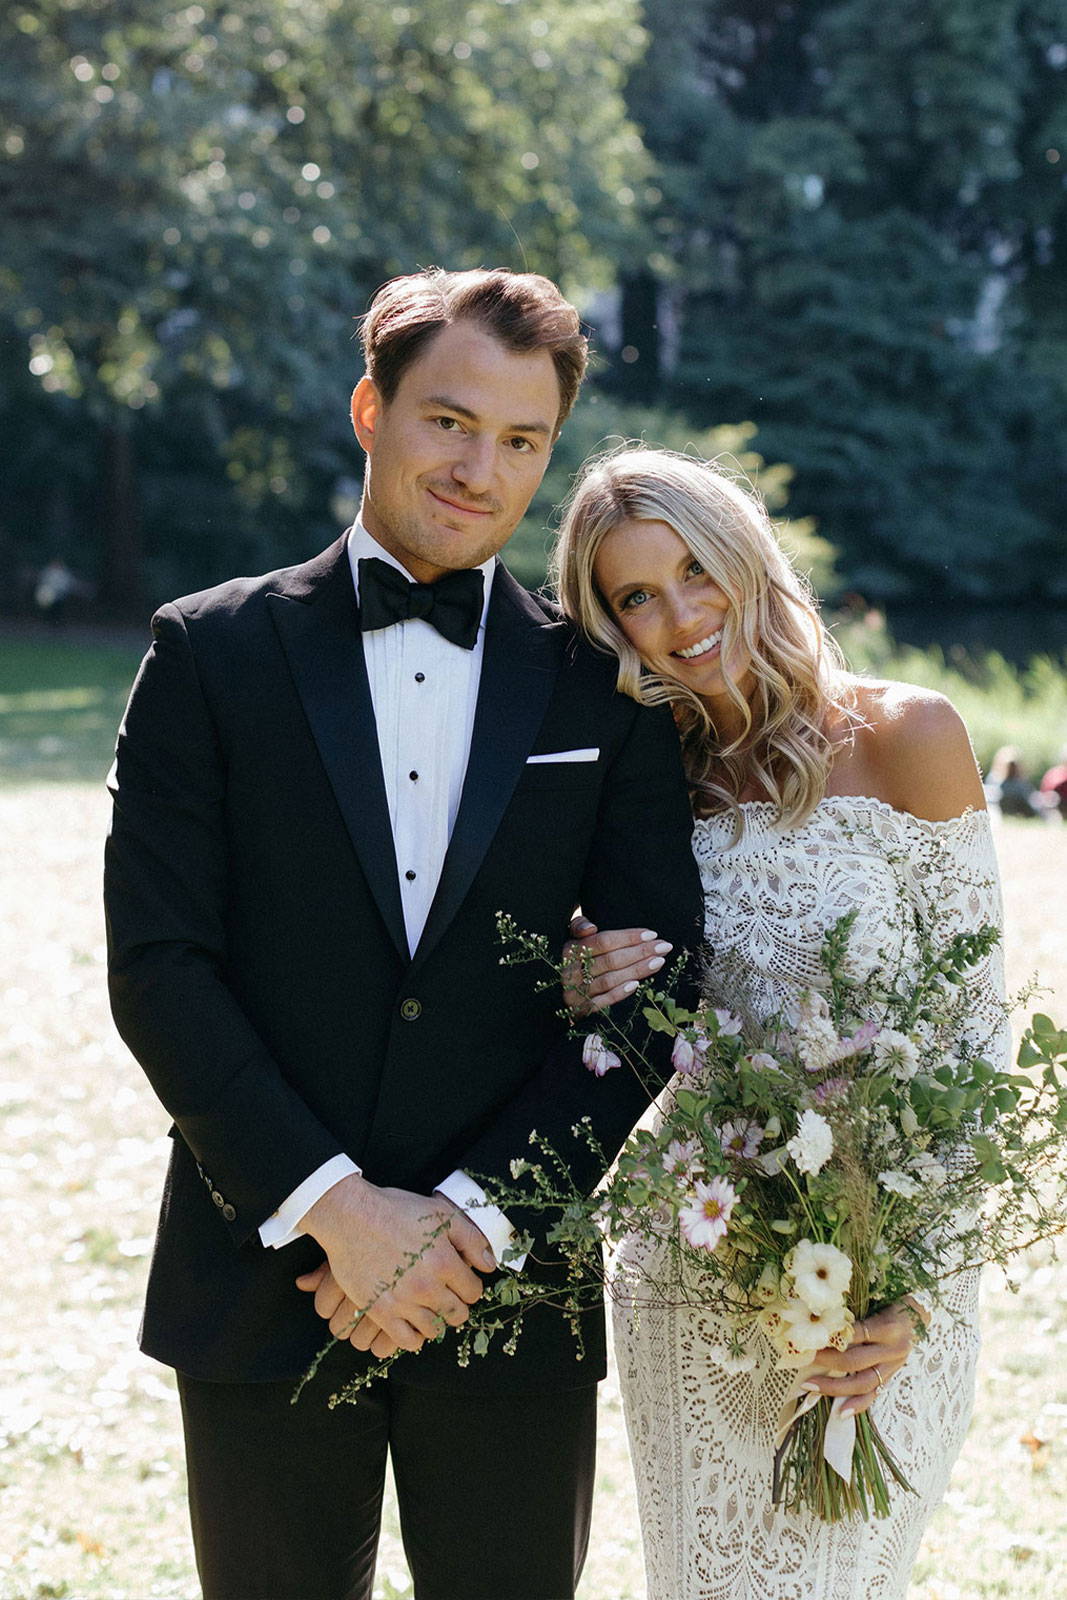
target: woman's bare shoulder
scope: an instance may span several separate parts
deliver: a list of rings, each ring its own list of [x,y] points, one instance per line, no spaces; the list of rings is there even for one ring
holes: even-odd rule
[[[966,808],[985,809],[981,779],[968,731],[958,711],[947,697],[934,690],[895,681],[854,678],[850,682],[855,710],[860,723],[856,742],[879,796],[898,809],[931,820],[944,820],[960,815]]]

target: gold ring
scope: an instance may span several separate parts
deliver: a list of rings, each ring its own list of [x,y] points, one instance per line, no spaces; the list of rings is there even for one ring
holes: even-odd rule
[[[876,1391],[882,1387],[884,1381],[881,1374],[878,1366],[874,1366],[873,1370],[874,1370],[877,1376],[877,1382]]]

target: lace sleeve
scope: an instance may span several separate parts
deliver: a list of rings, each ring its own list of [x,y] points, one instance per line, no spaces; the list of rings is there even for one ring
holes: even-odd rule
[[[971,811],[947,823],[931,823],[909,818],[916,840],[907,857],[907,881],[921,923],[936,926],[943,941],[961,932],[993,926],[1003,935],[1003,915],[999,875],[989,812]],[[969,972],[966,987],[970,1018],[965,1028],[966,1040],[1000,1068],[1008,1063],[1011,1052],[1011,1031],[1006,996],[1002,942],[998,942],[988,956]]]

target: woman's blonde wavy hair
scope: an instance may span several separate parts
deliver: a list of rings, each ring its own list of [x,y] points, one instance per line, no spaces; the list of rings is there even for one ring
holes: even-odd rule
[[[807,817],[824,796],[834,750],[825,728],[833,709],[854,726],[858,719],[848,690],[843,657],[821,622],[813,592],[780,548],[766,511],[756,493],[713,464],[675,452],[628,444],[587,464],[566,501],[550,574],[561,606],[595,646],[618,657],[618,689],[644,704],[671,704],[681,736],[686,770],[696,812],[730,809],[735,815],[735,838],[744,826],[739,797],[753,784],[777,806],[780,823],[793,826]],[[651,672],[627,639],[596,584],[594,566],[602,541],[615,527],[632,519],[665,522],[676,532],[730,602],[723,628],[721,660],[744,660],[756,684],[748,700],[727,678],[727,691],[744,719],[740,734],[725,746],[717,746],[712,718],[698,696],[672,677]]]

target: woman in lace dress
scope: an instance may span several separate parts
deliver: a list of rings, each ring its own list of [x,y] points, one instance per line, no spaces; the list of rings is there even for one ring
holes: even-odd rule
[[[618,655],[620,688],[642,700],[673,703],[695,804],[694,846],[704,882],[711,997],[757,1023],[794,1006],[801,991],[826,983],[819,959],[823,933],[847,911],[857,912],[849,958],[861,971],[896,970],[915,940],[915,921],[935,900],[947,931],[1000,922],[996,869],[980,779],[965,727],[947,700],[925,690],[850,676],[821,625],[808,588],[784,558],[757,497],[709,465],[665,452],[631,448],[592,464],[575,489],[561,530],[556,566],[562,606],[594,642]],[[722,1315],[687,1307],[649,1305],[641,1286],[662,1279],[654,1243],[634,1238],[620,1249],[615,1320],[616,1346],[638,1488],[651,1600],[902,1600],[925,1522],[942,1497],[970,1418],[977,1348],[976,1274],[963,1274],[919,1341],[912,1308],[890,1307],[858,1324],[850,1350],[818,1352],[814,1380],[853,1412],[870,1408],[916,1492],[895,1491],[889,1518],[831,1524],[772,1506],[770,1492],[775,1431],[794,1373],[778,1370],[770,1345],[750,1371],[730,1364]],[[611,1004],[662,963],[635,929],[600,933],[586,923],[573,931],[594,954],[592,990],[598,1005]],[[994,959],[979,973],[975,1034],[1002,1049],[1002,982]],[[911,912],[902,916],[901,879]]]

